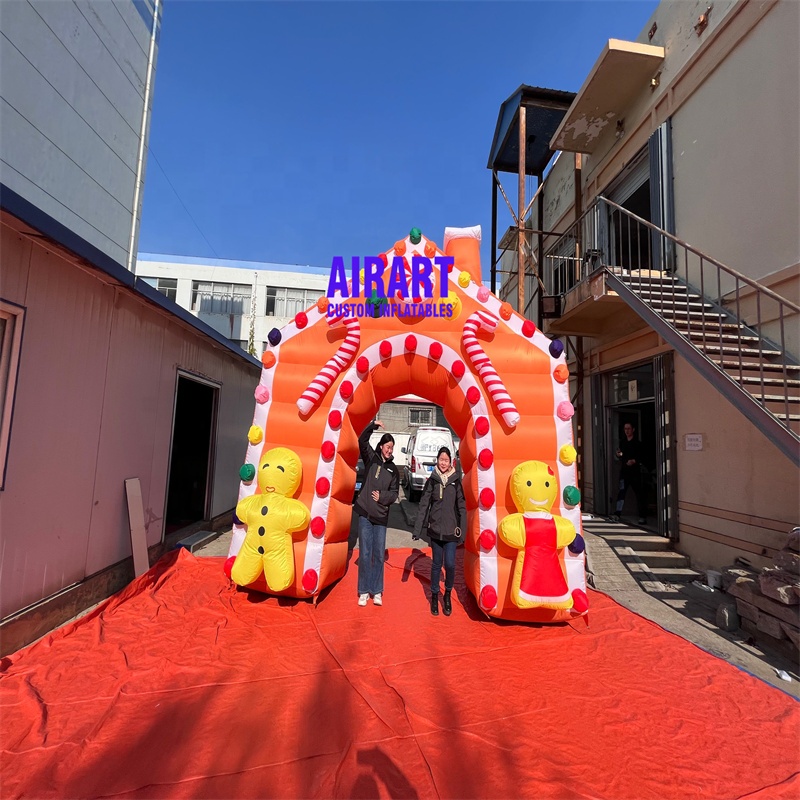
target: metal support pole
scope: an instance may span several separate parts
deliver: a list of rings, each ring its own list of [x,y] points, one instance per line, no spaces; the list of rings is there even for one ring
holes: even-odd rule
[[[525,306],[524,264],[525,226],[524,216],[525,208],[525,189],[527,140],[526,129],[526,108],[521,104],[519,108],[519,150],[518,173],[518,292],[517,310],[520,314],[524,314]]]
[[[540,280],[545,274],[545,268],[543,250],[544,237],[542,231],[543,223],[544,207],[543,174],[538,174],[538,187],[537,191],[538,195],[537,210],[539,225],[539,231],[537,235],[538,263],[538,269]],[[538,288],[537,319],[536,321],[537,327],[541,329],[543,322],[543,299],[544,291],[540,284]]]
[[[491,263],[491,290],[494,295],[497,291],[496,281],[497,275],[497,184],[496,172],[492,169],[492,205],[491,228],[491,249],[490,253]]]

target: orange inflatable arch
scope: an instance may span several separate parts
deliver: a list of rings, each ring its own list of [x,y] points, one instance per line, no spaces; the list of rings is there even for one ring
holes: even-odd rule
[[[464,564],[466,585],[489,617],[556,623],[586,613],[585,561],[568,389],[568,373],[560,340],[551,340],[482,285],[480,262],[480,228],[446,229],[443,251],[415,229],[381,256],[386,264],[401,256],[409,272],[413,256],[452,256],[447,297],[441,297],[439,269],[434,270],[434,296],[429,299],[390,297],[377,316],[342,316],[343,304],[364,304],[363,298],[324,298],[281,330],[272,330],[255,396],[256,400],[226,571],[241,585],[264,592],[309,599],[343,576],[346,568],[359,435],[384,402],[411,392],[439,405],[461,441],[459,454],[469,517]],[[264,569],[244,570],[242,548],[251,536],[256,549],[276,524],[286,543],[283,554],[289,569],[282,583],[267,582]],[[555,599],[526,595],[521,586],[543,565],[558,572],[567,591]],[[412,305],[433,305],[450,304],[451,316],[402,315]],[[270,471],[285,483],[282,499],[263,482]],[[551,494],[546,507],[533,495],[537,479]],[[535,538],[532,520],[545,531],[536,550],[529,547]],[[281,500],[280,513],[267,514],[266,500]]]

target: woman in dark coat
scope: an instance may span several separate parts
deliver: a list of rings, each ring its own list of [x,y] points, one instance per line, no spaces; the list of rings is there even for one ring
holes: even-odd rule
[[[359,438],[359,447],[365,470],[364,482],[354,506],[358,519],[359,556],[358,561],[358,606],[365,606],[371,594],[375,605],[381,606],[384,587],[384,564],[386,533],[390,506],[397,500],[399,491],[399,478],[397,468],[393,461],[394,438],[388,433],[384,433],[374,449],[370,448],[369,439],[374,430],[384,425],[377,420],[366,427]]]
[[[442,563],[445,568],[445,590],[442,603],[444,614],[449,616],[452,610],[451,595],[455,577],[455,559],[457,546],[463,542],[467,523],[466,504],[461,480],[452,465],[451,454],[447,447],[440,447],[437,456],[437,464],[425,484],[420,501],[413,537],[419,539],[425,526],[432,550],[431,593],[431,613],[437,616]]]

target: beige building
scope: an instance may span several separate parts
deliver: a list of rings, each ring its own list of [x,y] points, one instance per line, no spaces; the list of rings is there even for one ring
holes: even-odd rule
[[[612,515],[620,476],[616,456],[625,423],[634,424],[641,446],[648,527],[672,539],[697,568],[724,566],[741,557],[757,567],[766,566],[800,516],[800,388],[800,227],[800,96],[798,92],[800,5],[792,0],[660,3],[635,43],[610,39],[576,95],[524,87],[502,108],[489,167],[503,172],[503,148],[538,125],[558,159],[526,172],[540,175],[538,195],[531,199],[522,253],[526,315],[566,344],[570,359],[585,512]],[[515,224],[501,240],[502,297],[519,307],[519,232]],[[622,519],[638,516],[633,496],[627,496]]]

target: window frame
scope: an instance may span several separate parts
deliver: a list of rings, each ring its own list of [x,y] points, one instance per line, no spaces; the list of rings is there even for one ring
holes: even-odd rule
[[[409,427],[417,427],[432,426],[434,423],[433,409],[428,407],[418,407],[410,406],[408,410],[408,423]],[[412,421],[412,414],[416,413],[428,415],[428,421]]]
[[[18,378],[26,308],[15,303],[0,298],[0,318],[4,319],[6,326],[0,347],[0,492],[5,488],[13,415]]]

